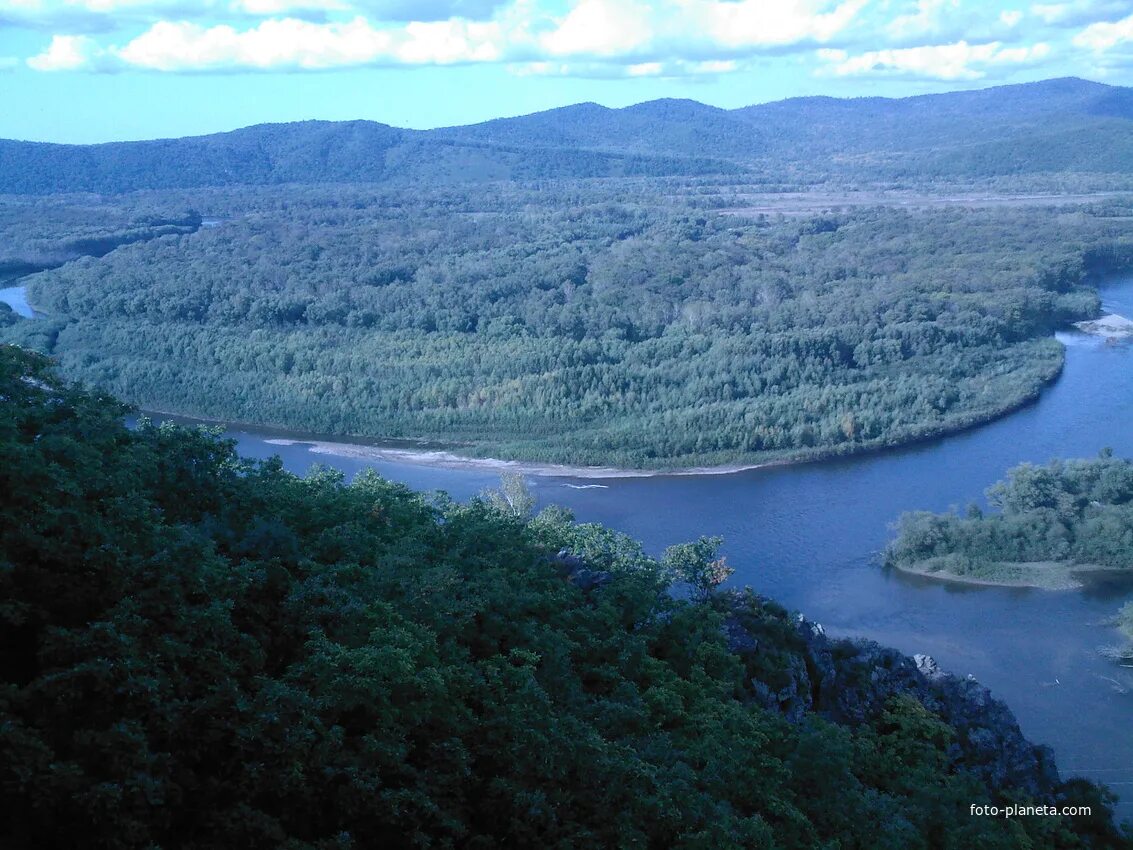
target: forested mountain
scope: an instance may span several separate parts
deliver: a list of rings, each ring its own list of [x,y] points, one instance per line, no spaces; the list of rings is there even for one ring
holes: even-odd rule
[[[283,471],[278,460],[250,463],[208,432],[147,425],[128,431],[119,402],[60,382],[41,357],[0,345],[0,792],[0,843],[6,850],[276,848],[295,850],[452,847],[849,848],[928,850],[1131,847],[1129,835],[1113,826],[1109,792],[1083,779],[1060,780],[1049,750],[1027,743],[1010,712],[983,688],[865,641],[835,640],[752,592],[713,591],[721,569],[712,539],[671,547],[659,561],[624,536],[550,508],[533,519],[490,498],[459,505],[364,474],[349,485],[327,470],[302,480]],[[1043,807],[1015,817],[973,816],[974,806]],[[692,584],[694,594],[671,593],[673,582]]]
[[[747,107],[731,113],[761,128],[783,154],[792,145],[823,154],[915,151],[922,149],[943,150],[982,142],[1018,142],[1029,135],[1059,133],[1110,121],[1133,122],[1133,90],[1071,78],[961,92],[915,96],[897,99],[874,97],[851,98],[809,97]]]
[[[743,115],[689,100],[663,99],[619,109],[611,109],[592,103],[570,106],[516,118],[504,118],[466,127],[446,128],[432,131],[432,135],[465,141],[522,146],[529,149],[555,147],[640,153],[658,152],[682,156],[710,155],[738,162],[749,162],[769,152],[768,133],[754,122],[745,120]]]
[[[624,151],[606,152],[557,146],[537,149],[459,141],[428,133],[400,130],[369,121],[335,122],[311,121],[289,124],[259,125],[227,133],[189,138],[83,146],[0,141],[0,193],[35,194],[66,192],[118,193],[132,190],[322,182],[401,182],[451,183],[521,179],[685,175],[740,172],[741,165],[697,156],[671,157]]]
[[[78,191],[119,192],[139,189],[319,182],[379,182],[440,184],[515,179],[766,173],[770,169],[847,178],[967,176],[1054,172],[1128,173],[1133,170],[1133,91],[1071,78],[967,92],[903,98],[800,98],[728,111],[686,100],[660,100],[620,109],[584,104],[464,127],[412,132],[366,121],[261,125],[232,132],[192,138],[82,146],[0,141],[0,193],[39,193]]]

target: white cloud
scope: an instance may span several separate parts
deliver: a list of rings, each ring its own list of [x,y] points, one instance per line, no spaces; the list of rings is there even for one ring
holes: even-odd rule
[[[372,64],[444,64],[495,61],[501,58],[501,32],[496,24],[459,21],[412,23],[399,30],[376,29],[360,16],[348,22],[316,23],[296,19],[268,20],[242,32],[226,25],[205,28],[188,22],[160,22],[124,46],[108,51],[122,64],[130,67],[160,71],[264,69],[321,69]]]
[[[887,25],[886,30],[890,36],[900,39],[934,34],[942,27],[944,16],[948,13],[955,13],[959,7],[959,0],[918,0],[915,12],[898,16]]]
[[[1128,43],[1133,43],[1133,15],[1113,23],[1105,22],[1093,23],[1077,34],[1073,40],[1075,46],[1086,48],[1096,52],[1103,52],[1111,49],[1116,46]]]
[[[1067,0],[1067,2],[1045,3],[1034,4],[1030,8],[1030,12],[1045,24],[1070,27],[1102,21],[1111,21],[1128,14],[1130,7],[1128,0]]]
[[[97,43],[79,34],[92,30],[58,29],[50,47],[27,63],[37,70],[132,68],[165,72],[328,69],[349,66],[505,62],[513,73],[619,77],[729,74],[750,57],[835,48],[822,53],[823,73],[845,76],[882,73],[945,79],[978,79],[987,67],[1038,61],[1049,47],[1004,47],[1018,36],[1020,21],[1037,24],[1046,18],[1016,9],[990,10],[970,0],[741,0],[0,0],[0,27],[4,8],[68,9],[119,21],[120,37],[100,36]],[[1059,6],[1102,8],[1114,0],[1068,0]],[[1092,41],[1106,37],[1096,24],[1078,36]],[[187,6],[195,8],[199,18],[174,12]],[[1059,16],[1048,3],[1043,14]]]
[[[1042,43],[1026,47],[1006,48],[999,42],[973,45],[963,41],[952,44],[872,51],[853,56],[842,50],[819,50],[819,58],[828,64],[825,73],[837,76],[895,75],[937,80],[975,80],[985,76],[988,67],[995,66],[1027,64],[1042,60],[1050,54],[1049,45]]]
[[[28,59],[26,64],[34,70],[47,72],[77,70],[88,66],[99,50],[93,40],[85,36],[55,35],[46,50],[39,54]]]
[[[442,22],[415,22],[407,24],[405,30],[406,37],[398,42],[394,57],[401,62],[417,64],[447,64],[463,62],[493,62],[502,58],[504,37],[500,27],[493,23],[466,22],[454,19]]]
[[[653,35],[650,8],[630,0],[581,0],[567,15],[555,30],[545,35],[541,40],[542,45],[552,56],[590,55],[595,56],[612,56],[630,53],[649,42]]]
[[[869,0],[847,0],[834,4],[820,0],[729,0],[723,3],[716,0],[686,0],[680,4],[690,13],[685,32],[696,33],[698,22],[716,44],[734,48],[780,46],[806,42],[826,42],[838,35],[851,25]]]
[[[852,25],[869,0],[662,0],[650,4],[633,0],[580,0],[539,39],[539,45],[552,57],[622,57],[654,62],[676,57],[706,59],[828,42]]]
[[[356,11],[367,6],[397,10],[407,0],[196,0],[196,9],[213,9],[211,22],[176,16],[143,24],[146,29],[123,44],[83,42],[74,30],[28,64],[39,70],[124,67],[170,72],[326,68],[380,64],[446,64],[468,62],[551,62],[547,67],[595,69],[608,61],[622,66],[615,74],[641,76],[725,73],[724,67],[698,63],[726,62],[761,52],[797,49],[828,42],[853,24],[868,0],[687,0],[574,0],[556,16],[548,13],[545,0],[422,0],[426,18],[398,24],[375,22]],[[172,10],[191,0],[0,0],[0,4],[29,3],[55,8],[64,2],[84,13],[111,17],[141,10]],[[490,21],[455,17],[440,20],[430,16],[445,10],[496,11]],[[245,16],[229,23],[216,15]],[[251,25],[249,14],[265,18]]]

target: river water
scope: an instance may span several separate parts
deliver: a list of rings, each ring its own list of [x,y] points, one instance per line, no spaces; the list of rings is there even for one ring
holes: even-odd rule
[[[12,286],[10,287],[0,288],[0,303],[6,303],[19,315],[26,318],[33,318],[37,315],[26,299],[26,286]]]
[[[651,552],[700,535],[723,535],[734,583],[748,585],[819,622],[835,635],[867,637],[909,653],[928,653],[953,673],[974,675],[1012,708],[1028,738],[1054,747],[1061,772],[1105,781],[1129,800],[1119,803],[1118,817],[1133,819],[1133,673],[1099,657],[1096,647],[1118,642],[1117,631],[1105,623],[1133,593],[1130,582],[1098,583],[1080,592],[958,586],[886,571],[879,566],[877,555],[891,535],[891,524],[903,510],[941,510],[975,500],[1010,467],[1021,462],[1094,455],[1108,445],[1120,456],[1133,456],[1133,348],[1074,333],[1062,333],[1067,355],[1064,373],[1035,404],[992,423],[960,434],[884,453],[840,460],[719,475],[601,479],[531,477],[530,484],[540,504],[556,503],[572,509],[579,520],[601,522],[642,540]],[[302,474],[315,462],[333,466],[350,475],[367,466],[419,490],[443,489],[461,499],[499,483],[495,473],[483,470],[449,469],[312,452],[313,443],[280,444],[269,430],[234,428],[227,432],[243,455],[262,459],[278,453],[288,469]],[[1133,317],[1133,276],[1106,285],[1102,291],[1107,310]]]

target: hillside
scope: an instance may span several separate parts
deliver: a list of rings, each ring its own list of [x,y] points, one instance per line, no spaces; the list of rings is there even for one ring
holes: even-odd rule
[[[973,177],[1050,172],[1127,173],[1133,170],[1133,90],[1072,78],[979,90],[896,99],[811,97],[727,110],[687,100],[659,100],[619,109],[583,104],[469,126],[415,132],[366,121],[260,125],[231,132],[191,138],[81,146],[0,141],[0,193],[121,192],[134,190],[321,182],[358,182],[452,184],[470,181],[555,178],[560,179],[760,173],[782,169],[817,177],[831,174],[846,179],[898,177]]]
[[[1026,742],[1009,710],[975,682],[948,677],[924,656],[912,660],[868,642],[837,640],[755,594],[713,592],[714,541],[673,547],[658,561],[628,538],[549,509],[532,519],[489,498],[464,505],[420,495],[368,473],[348,485],[334,472],[296,479],[275,461],[246,462],[208,432],[149,426],[126,430],[120,403],[61,383],[39,356],[0,346],[0,611],[0,843],[6,848],[292,848],[410,847],[921,848],[1130,848],[1129,836],[1115,829],[1105,789],[1081,779],[1061,780],[1048,750]],[[1060,813],[1013,817],[972,817],[972,806],[1045,806]],[[668,590],[690,579],[697,591],[690,600]],[[1088,806],[1090,814],[1068,816],[1063,806]]]

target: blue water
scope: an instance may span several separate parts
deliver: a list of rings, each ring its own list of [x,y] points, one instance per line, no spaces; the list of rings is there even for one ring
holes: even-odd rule
[[[953,673],[974,675],[1014,710],[1028,738],[1054,747],[1063,775],[1078,774],[1106,781],[1133,798],[1133,737],[1127,732],[1133,715],[1133,670],[1121,669],[1097,655],[1097,646],[1118,642],[1117,632],[1105,623],[1133,593],[1129,582],[1098,584],[1080,592],[966,587],[886,572],[876,557],[891,535],[891,524],[904,510],[942,510],[975,500],[1010,467],[1023,461],[1043,462],[1054,457],[1092,456],[1107,445],[1120,455],[1133,457],[1133,349],[1076,333],[1059,334],[1068,348],[1065,372],[1033,406],[968,432],[894,451],[851,459],[703,477],[675,476],[601,480],[534,477],[530,482],[540,504],[556,503],[572,509],[579,520],[601,522],[640,538],[651,551],[704,534],[722,534],[736,584],[747,584],[818,621],[834,634],[868,637],[910,653],[929,653]],[[312,453],[310,443],[285,446],[268,443],[269,431],[229,430],[243,455],[263,458],[279,453],[288,469],[304,473],[315,461],[336,467],[351,475],[366,466],[421,490],[444,489],[460,499],[499,483],[494,473],[454,470]],[[1104,287],[1106,308],[1133,318],[1133,277]],[[1121,802],[1118,816],[1133,819],[1133,803]]]
[[[37,315],[29,304],[26,299],[26,286],[13,286],[15,287],[0,288],[0,303],[6,303],[19,315],[26,318],[33,318]]]

